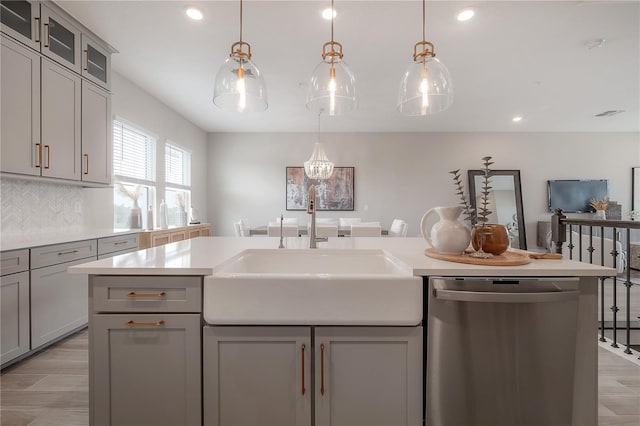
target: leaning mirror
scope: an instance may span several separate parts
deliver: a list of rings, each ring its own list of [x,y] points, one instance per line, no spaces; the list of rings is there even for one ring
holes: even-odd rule
[[[632,167],[632,199],[631,210],[633,211],[640,210],[640,167]],[[635,212],[631,218],[635,219],[636,215]]]
[[[501,224],[507,227],[511,248],[527,249],[520,176],[520,170],[492,170],[490,180],[492,189],[490,202],[492,214],[488,218],[488,222]],[[481,191],[484,175],[482,170],[468,170],[468,176],[470,200],[471,207],[476,209]]]

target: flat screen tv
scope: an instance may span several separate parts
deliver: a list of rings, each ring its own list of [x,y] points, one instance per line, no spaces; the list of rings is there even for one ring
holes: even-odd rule
[[[594,212],[595,210],[590,204],[590,200],[595,198],[597,199],[608,198],[608,180],[548,180],[548,199],[549,211],[552,212],[559,207],[566,213],[577,213]]]

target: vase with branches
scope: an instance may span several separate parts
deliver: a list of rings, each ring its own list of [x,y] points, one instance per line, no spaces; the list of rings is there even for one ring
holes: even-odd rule
[[[142,228],[142,212],[138,202],[142,192],[142,189],[140,185],[136,185],[136,186],[132,188],[128,188],[123,184],[119,182],[118,190],[121,194],[132,201],[133,205],[130,210],[129,229],[138,229]]]

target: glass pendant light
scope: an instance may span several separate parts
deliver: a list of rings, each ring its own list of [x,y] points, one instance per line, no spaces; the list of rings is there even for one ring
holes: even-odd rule
[[[230,54],[220,68],[216,76],[214,90],[213,103],[224,110],[235,112],[254,112],[266,110],[268,105],[266,87],[261,73],[251,59],[251,46],[242,40],[242,34],[243,2],[240,0],[240,40],[232,44]]]
[[[304,163],[305,174],[311,179],[328,179],[332,176],[334,168],[334,163],[329,160],[325,153],[322,145],[320,142],[320,117],[323,111],[322,108],[318,114],[318,131],[317,138],[311,158]]]
[[[331,18],[331,41],[324,43],[321,63],[317,66],[313,72],[310,82],[306,106],[312,111],[317,112],[324,110],[330,116],[338,115],[350,112],[357,107],[355,78],[343,59],[342,44],[334,41],[334,19]],[[334,0],[331,0],[331,9],[334,10]]]
[[[422,41],[415,44],[412,62],[403,76],[400,87],[398,104],[397,108],[400,113],[412,116],[422,116],[439,112],[449,108],[453,102],[453,90],[451,77],[446,66],[435,57],[434,45],[426,40],[425,33],[425,0],[422,1],[423,5]]]

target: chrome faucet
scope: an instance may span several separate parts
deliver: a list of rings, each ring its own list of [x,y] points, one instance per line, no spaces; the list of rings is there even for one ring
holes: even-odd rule
[[[308,195],[308,199],[307,214],[311,214],[311,222],[309,238],[310,240],[310,249],[317,248],[317,242],[324,242],[328,241],[328,237],[317,237],[316,232],[316,210],[315,203],[316,205],[315,192],[315,188],[312,184],[309,189]]]
[[[280,238],[279,247],[277,248],[281,249],[285,248],[284,244],[283,243],[283,223],[284,219],[283,214],[281,214],[280,223]]]

